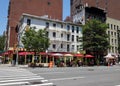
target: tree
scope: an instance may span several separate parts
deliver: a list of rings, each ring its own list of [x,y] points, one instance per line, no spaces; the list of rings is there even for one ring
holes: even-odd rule
[[[27,50],[32,50],[36,52],[42,52],[46,50],[47,49],[48,49],[50,42],[49,44],[49,39],[47,33],[48,32],[44,29],[45,30],[41,29],[37,30],[39,31],[35,31],[35,28],[31,28],[25,32],[22,38],[22,42],[24,46]]]
[[[96,56],[100,55],[101,54],[105,54],[103,53],[107,52],[107,50],[110,46],[108,39],[109,37],[106,32],[106,31],[108,27],[108,25],[104,23],[100,22],[102,21],[97,20],[93,19],[95,20],[91,20],[86,23],[83,27],[83,49],[86,50],[86,53],[91,53]]]
[[[0,51],[4,51],[5,43],[5,36],[1,35],[0,38]]]

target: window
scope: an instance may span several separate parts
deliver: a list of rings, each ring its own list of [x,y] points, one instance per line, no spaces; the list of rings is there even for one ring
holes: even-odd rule
[[[54,44],[53,43],[53,48],[56,49],[56,45]]]
[[[67,41],[71,40],[70,39],[70,34],[67,34]]]
[[[113,29],[113,25],[111,23],[111,29]]]
[[[61,24],[61,28],[63,28],[63,24]]]
[[[74,45],[72,45],[72,50],[74,50]]]
[[[70,50],[70,46],[68,44],[67,46],[67,52],[71,51]]]
[[[61,33],[61,38],[63,38],[63,33]]]
[[[56,24],[54,22],[53,27],[56,27]]]
[[[57,33],[53,32],[53,37],[56,37],[56,34]]]
[[[111,28],[109,26],[109,22],[107,25],[108,25],[108,28]]]
[[[79,33],[79,27],[76,27],[77,31],[76,29],[76,32]]]
[[[115,46],[117,44],[117,40],[115,38]]]
[[[63,48],[63,44],[61,44],[61,48]]]
[[[108,35],[110,35],[110,31],[108,31]]]
[[[74,35],[72,35],[72,41],[74,41]]]
[[[31,20],[29,19],[27,19],[27,25],[31,25]]]
[[[74,26],[72,26],[72,31],[74,34]]]
[[[111,32],[112,38],[113,36],[113,32]]]
[[[47,33],[47,37],[49,37],[49,32],[47,31],[46,35]]]
[[[76,41],[79,42],[79,38],[80,37],[76,36]]]
[[[113,43],[113,39],[111,39],[112,45],[113,45],[114,41]]]
[[[117,26],[117,30],[119,30],[119,26]]]
[[[114,31],[116,29],[116,25],[114,25]]]
[[[79,45],[77,45],[77,50],[79,50]]]
[[[51,3],[49,2],[46,4],[51,5]]]
[[[116,32],[114,32],[114,36],[116,37]]]
[[[67,30],[70,30],[70,27],[71,26],[67,25]]]
[[[46,28],[49,28],[49,24],[50,23],[46,22]]]

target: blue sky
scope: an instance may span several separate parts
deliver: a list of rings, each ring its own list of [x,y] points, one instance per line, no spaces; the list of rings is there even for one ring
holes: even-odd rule
[[[0,0],[0,34],[1,36],[6,29],[7,20],[7,16],[8,8],[9,0]],[[65,17],[68,16],[70,15],[70,0],[63,0],[63,19],[67,18]]]

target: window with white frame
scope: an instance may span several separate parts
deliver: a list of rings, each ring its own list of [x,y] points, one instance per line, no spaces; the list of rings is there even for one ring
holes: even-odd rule
[[[53,32],[53,37],[56,37],[56,32]]]
[[[53,23],[53,27],[56,27],[56,25],[57,24]]]
[[[56,49],[56,44],[54,44],[52,45],[53,49]]]
[[[72,26],[72,31],[74,34],[74,26]]]

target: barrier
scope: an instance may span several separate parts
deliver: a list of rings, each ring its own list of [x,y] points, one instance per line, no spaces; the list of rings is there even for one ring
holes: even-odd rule
[[[49,68],[53,68],[53,61],[50,61],[49,66]]]

